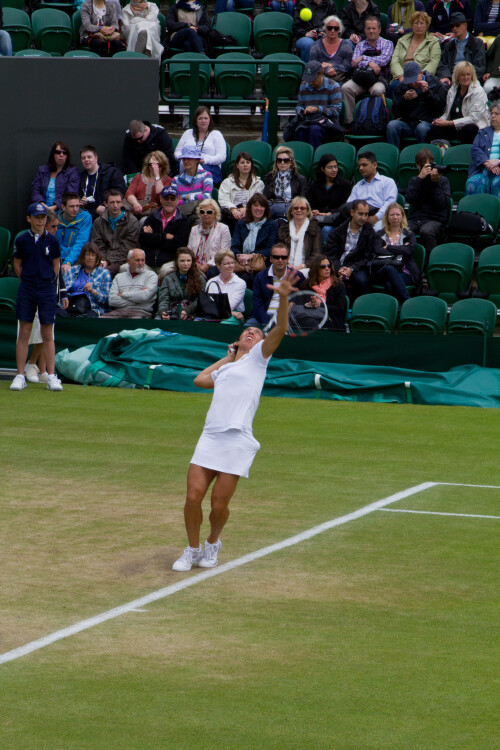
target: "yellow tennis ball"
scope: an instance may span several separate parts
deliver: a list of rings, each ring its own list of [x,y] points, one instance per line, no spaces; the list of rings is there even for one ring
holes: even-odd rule
[[[312,16],[312,11],[308,8],[303,8],[300,12],[300,17],[302,21],[307,22],[311,20]]]

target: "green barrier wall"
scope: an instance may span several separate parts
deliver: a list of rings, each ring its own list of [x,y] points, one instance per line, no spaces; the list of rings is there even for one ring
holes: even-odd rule
[[[415,334],[349,334],[321,331],[303,339],[285,339],[275,356],[282,358],[305,359],[312,361],[375,365],[415,369],[432,372],[443,372],[460,365],[471,364],[496,368],[500,368],[500,338],[491,338],[484,343],[482,337],[468,336],[439,336]],[[112,320],[82,319],[58,319],[55,331],[56,351],[68,348],[73,350],[89,344],[95,344],[104,336],[126,329],[144,329],[159,328],[202,338],[229,343],[239,337],[241,326],[199,322],[172,322],[153,320]],[[17,325],[15,318],[4,315],[0,317],[0,367],[15,368],[15,344]]]

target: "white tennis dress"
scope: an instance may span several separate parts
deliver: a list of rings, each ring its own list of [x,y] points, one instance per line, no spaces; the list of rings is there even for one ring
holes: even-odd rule
[[[217,471],[247,477],[251,465],[260,446],[252,433],[252,424],[258,405],[270,357],[265,358],[262,353],[263,340],[238,360],[224,365],[211,374],[214,381],[214,392],[203,430],[190,463]]]

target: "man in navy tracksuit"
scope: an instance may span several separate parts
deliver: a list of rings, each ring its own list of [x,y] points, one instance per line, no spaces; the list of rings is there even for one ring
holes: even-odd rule
[[[24,368],[28,352],[28,344],[35,314],[37,308],[39,316],[48,376],[47,389],[55,391],[62,391],[62,386],[54,372],[55,364],[55,350],[53,334],[57,301],[57,282],[59,271],[61,254],[58,240],[46,231],[47,209],[42,203],[33,203],[27,209],[27,220],[31,228],[16,238],[14,249],[14,270],[21,282],[18,293],[16,311],[19,324],[19,332],[16,348],[17,373],[10,387],[11,390],[20,391],[26,387]]]

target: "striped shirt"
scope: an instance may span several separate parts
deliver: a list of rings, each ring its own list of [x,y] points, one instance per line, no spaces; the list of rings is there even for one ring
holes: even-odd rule
[[[319,89],[312,87],[310,83],[303,81],[300,86],[298,94],[298,103],[296,109],[297,114],[303,114],[306,107],[311,106],[318,107],[319,113],[323,114],[327,117],[338,120],[340,114],[342,103],[342,98],[340,86],[335,81],[331,81],[323,77],[323,82]]]

